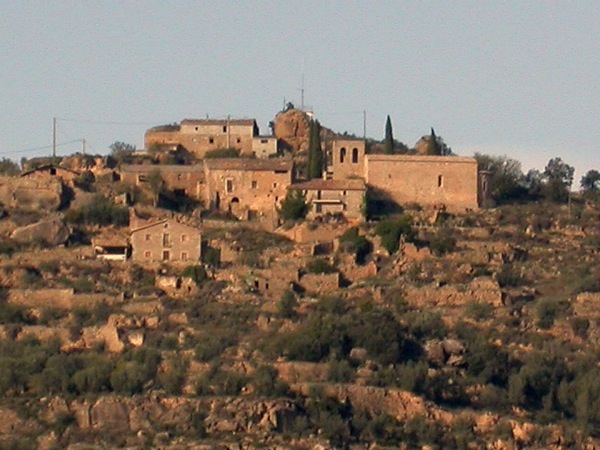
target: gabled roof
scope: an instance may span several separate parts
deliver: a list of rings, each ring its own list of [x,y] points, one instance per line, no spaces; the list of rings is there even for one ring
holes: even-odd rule
[[[124,164],[120,166],[120,171],[124,173],[149,174],[157,171],[161,173],[192,173],[196,172],[203,173],[203,163],[190,165],[166,165],[144,164]]]
[[[253,119],[229,119],[231,120],[223,119],[185,119],[181,121],[181,125],[218,125],[223,126],[228,124],[230,125],[255,126],[257,122]]]
[[[34,168],[21,174],[20,176],[22,177],[38,171],[42,171],[52,169],[56,169],[61,170],[72,173],[72,174],[76,175],[80,175],[80,172],[64,167],[58,165],[52,164],[46,164]]]
[[[294,184],[289,187],[290,189],[303,190],[320,190],[324,191],[329,190],[355,190],[362,191],[366,190],[365,182],[361,179],[325,180],[327,179],[313,179],[308,181]]]
[[[168,223],[170,226],[175,225],[180,227],[184,227],[190,229],[191,231],[200,233],[201,232],[198,228],[178,222],[172,219],[164,219],[157,221],[153,222],[144,224],[136,228],[131,230],[130,233],[132,234],[136,232],[144,230]]]
[[[217,158],[213,159],[205,159],[204,164],[208,170],[226,170],[249,171],[291,171],[293,166],[293,161],[290,159],[265,159],[243,158]]]

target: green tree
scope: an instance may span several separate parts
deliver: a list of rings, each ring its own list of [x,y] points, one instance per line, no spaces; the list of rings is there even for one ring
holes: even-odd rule
[[[542,191],[545,198],[556,202],[565,202],[568,198],[570,189],[573,183],[574,167],[567,164],[558,157],[550,160],[546,166],[543,175],[545,182]]]
[[[384,150],[384,154],[394,154],[394,141],[391,120],[390,116],[388,114],[386,121],[385,127]]]
[[[521,163],[506,156],[495,156],[476,153],[474,156],[478,163],[480,169],[489,173],[489,190],[493,199],[497,204],[501,204],[522,198],[527,195],[526,181],[521,169]]]
[[[436,135],[434,130],[432,126],[431,131],[430,138],[428,144],[428,155],[439,155],[441,154],[437,136]]]
[[[132,161],[133,154],[136,150],[136,146],[124,142],[116,141],[108,147],[111,151],[111,156],[119,163],[127,163]]]
[[[309,134],[308,162],[307,167],[307,179],[321,178],[324,167],[324,155],[321,147],[320,132],[321,127],[319,121],[312,121],[310,125]]]
[[[158,205],[159,198],[164,186],[164,182],[161,174],[159,170],[154,170],[148,177],[148,185],[153,195],[153,207]]]
[[[600,172],[597,170],[591,169],[583,176],[580,183],[583,190],[587,192],[592,191],[596,191],[600,190]]]
[[[411,241],[414,237],[414,231],[412,228],[412,217],[409,215],[403,215],[398,218],[390,218],[379,222],[375,230],[376,234],[381,237],[381,244],[391,254],[398,250],[400,237],[404,235],[407,241]]]
[[[285,220],[296,220],[303,219],[308,212],[309,207],[306,201],[304,194],[299,190],[289,190],[283,201],[281,202],[281,206],[278,210],[280,216]]]
[[[0,160],[0,174],[2,175],[15,176],[19,174],[20,170],[19,165],[10,159],[5,157]]]

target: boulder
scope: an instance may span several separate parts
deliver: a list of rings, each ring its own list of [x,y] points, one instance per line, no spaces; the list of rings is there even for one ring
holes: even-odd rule
[[[52,217],[27,226],[16,228],[12,233],[10,238],[19,243],[43,243],[49,246],[58,246],[66,243],[71,234],[69,229],[62,219],[56,217]]]

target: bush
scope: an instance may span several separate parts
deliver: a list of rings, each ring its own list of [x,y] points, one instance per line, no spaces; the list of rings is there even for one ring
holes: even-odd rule
[[[392,218],[384,220],[378,223],[375,230],[376,234],[381,237],[381,244],[391,255],[398,250],[400,237],[403,235],[408,242],[413,241],[415,237],[415,233],[412,227],[413,220],[411,216],[406,214],[396,218]]]
[[[314,258],[306,265],[305,269],[307,273],[322,274],[334,273],[338,270],[325,259],[323,258]]]
[[[203,266],[193,265],[191,266],[187,266],[182,273],[182,276],[190,278],[195,282],[197,286],[200,286],[207,280],[208,276],[206,271]]]
[[[522,277],[517,273],[514,270],[510,265],[506,264],[501,267],[501,269],[497,276],[497,281],[500,287],[517,287],[523,284],[524,281]]]
[[[65,220],[71,223],[91,225],[108,225],[112,224],[118,226],[127,226],[129,223],[129,212],[126,207],[118,206],[113,204],[105,197],[97,195],[91,203],[83,206],[78,209],[69,209],[65,214]]]
[[[441,256],[445,254],[450,253],[456,248],[456,239],[452,235],[452,229],[445,227],[441,227],[437,232],[434,237],[432,237],[429,243],[430,250],[436,255]]]
[[[490,304],[482,302],[474,301],[469,301],[466,306],[466,315],[471,318],[475,320],[484,320],[490,318],[493,314],[494,308]]]
[[[296,313],[295,309],[298,303],[295,295],[292,291],[288,290],[284,292],[281,300],[278,304],[278,310],[281,317],[289,319],[296,317]]]
[[[346,252],[354,253],[356,262],[360,264],[364,263],[366,258],[371,252],[373,247],[369,240],[359,234],[358,228],[354,227],[347,230],[340,238],[340,243]]]
[[[204,157],[207,159],[226,158],[236,158],[240,157],[240,150],[235,148],[218,148],[220,149],[211,150],[206,152]]]
[[[552,299],[542,299],[538,301],[536,306],[537,324],[541,329],[548,329],[552,327],[556,318],[562,313],[564,313],[568,306],[566,303]]]
[[[299,190],[289,190],[286,196],[281,203],[281,206],[278,210],[280,217],[285,220],[299,220],[305,218],[309,210],[309,206],[303,193]]]

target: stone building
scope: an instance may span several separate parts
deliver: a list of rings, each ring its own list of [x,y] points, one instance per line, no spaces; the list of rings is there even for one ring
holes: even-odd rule
[[[332,147],[331,160],[328,169],[328,177],[334,179],[365,178],[365,157],[366,151],[364,139],[350,138],[343,137],[335,139],[332,143]]]
[[[201,233],[199,229],[179,223],[171,219],[167,219],[142,225],[131,230],[130,240],[131,244],[131,259],[136,262],[153,262],[158,261],[169,262],[192,263],[200,261],[201,255]]]
[[[147,187],[150,178],[155,173],[159,173],[166,189],[177,195],[184,195],[197,200],[205,200],[205,182],[204,165],[202,163],[193,165],[152,165],[148,164],[128,165],[122,165],[120,171],[121,181],[133,185],[141,187]]]
[[[230,212],[240,219],[249,219],[261,216],[269,216],[276,217],[276,209],[287,193],[287,189],[292,183],[292,177],[293,161],[286,159],[266,159],[228,158],[226,159],[208,159],[204,161],[208,206],[207,207]]]
[[[28,171],[24,172],[20,175],[23,178],[35,180],[47,180],[52,178],[61,180],[66,185],[73,186],[74,183],[74,179],[81,175],[80,172],[56,165],[57,164],[46,164],[34,168]]]
[[[366,185],[362,179],[358,178],[356,179],[343,179],[335,180],[315,179],[305,182],[293,184],[289,189],[300,190],[303,192],[310,207],[307,217],[312,218],[329,214],[342,214],[349,219],[362,219],[362,207],[366,190]]]
[[[480,203],[478,162],[473,158],[449,156],[389,155],[366,155],[365,162],[367,184],[376,191],[383,192],[391,200],[400,205],[404,205],[408,203],[416,203],[426,207],[444,207],[451,211],[458,212],[478,208]]]
[[[260,136],[257,122],[253,119],[185,119],[179,124],[151,128],[145,132],[145,149],[148,151],[158,147],[163,150],[173,151],[178,148],[183,148],[198,158],[204,158],[207,152],[218,149],[231,148],[239,150],[242,156],[254,156],[260,158],[265,158],[277,153],[277,139],[273,136]]]

